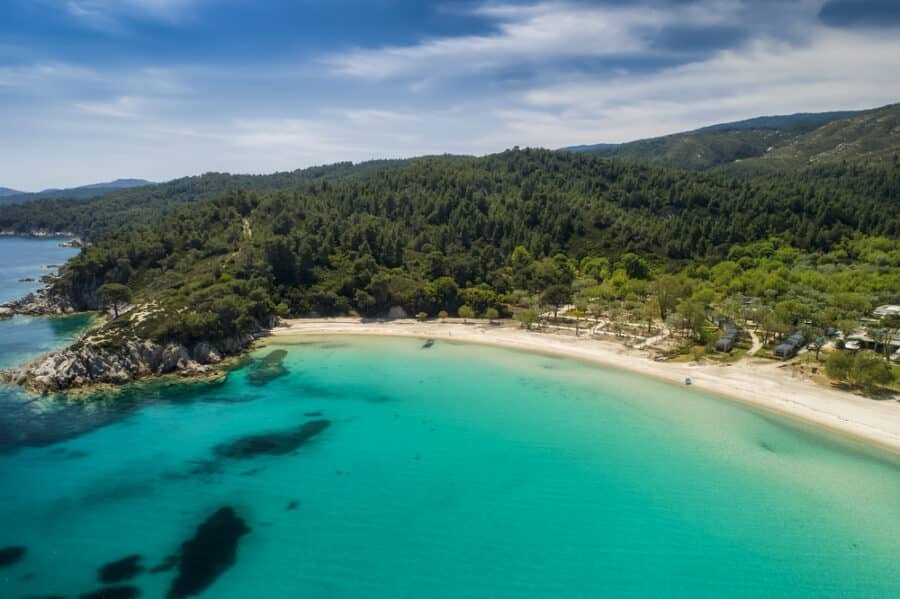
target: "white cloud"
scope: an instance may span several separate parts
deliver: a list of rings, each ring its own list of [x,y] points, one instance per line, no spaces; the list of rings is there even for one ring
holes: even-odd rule
[[[103,31],[117,33],[124,31],[123,21],[130,19],[148,19],[172,23],[178,23],[188,12],[191,8],[203,0],[66,0],[63,6],[69,15],[89,27]]]
[[[685,130],[708,124],[768,114],[870,107],[900,101],[900,37],[895,30],[840,30],[815,25],[815,10],[822,0],[799,0],[786,6],[779,35],[752,37],[742,44],[693,62],[646,72],[612,70],[603,75],[571,68],[563,72],[536,61],[585,55],[591,60],[619,56],[623,48],[646,54],[654,52],[649,41],[660,27],[704,19],[706,23],[731,22],[749,6],[746,2],[705,0],[667,12],[661,9],[605,8],[548,3],[526,6],[486,4],[475,9],[498,25],[495,34],[431,39],[411,47],[362,50],[331,57],[329,65],[349,77],[336,78],[298,63],[91,67],[49,61],[21,66],[0,66],[0,95],[14,100],[4,106],[4,136],[15,143],[0,144],[0,185],[22,188],[64,186],[129,175],[159,180],[207,171],[270,172],[329,162],[452,152],[482,154],[517,145],[555,147],[582,143],[615,142]],[[483,69],[520,65],[530,76],[511,83]],[[420,83],[422,93],[410,94],[394,78]],[[483,75],[476,83],[454,79],[474,73]]]
[[[131,119],[138,118],[146,108],[147,102],[144,98],[129,96],[120,96],[110,101],[98,102],[76,102],[74,105],[77,109],[85,113],[102,117],[121,118],[127,118]]]
[[[539,143],[544,145],[620,141],[689,129],[706,124],[767,114],[870,107],[900,100],[900,39],[896,35],[843,31],[822,28],[811,32],[809,42],[792,44],[769,39],[756,40],[741,48],[721,52],[708,59],[641,76],[626,76],[600,80],[584,77],[580,81],[546,85],[527,92],[520,110],[498,112],[508,129],[526,137],[521,143]]]
[[[489,34],[434,38],[411,46],[393,46],[374,49],[357,49],[323,58],[324,62],[337,75],[373,80],[401,77],[446,77],[524,63],[578,57],[610,57],[652,53],[652,37],[665,27],[680,24],[696,26],[733,23],[742,5],[738,0],[704,0],[697,3],[662,7],[616,6],[592,7],[584,5],[554,2],[531,5],[482,4],[473,13],[495,21],[496,32]]]
[[[49,86],[62,85],[73,82],[86,82],[95,81],[99,75],[92,69],[72,64],[57,62],[41,62],[39,63],[11,66],[0,66],[0,87],[13,88],[22,90],[39,91]]]

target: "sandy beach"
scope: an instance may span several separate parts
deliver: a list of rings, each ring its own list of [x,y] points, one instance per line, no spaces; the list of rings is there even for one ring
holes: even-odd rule
[[[780,363],[745,360],[728,365],[656,362],[649,358],[647,352],[627,348],[614,342],[524,330],[516,324],[494,325],[483,322],[464,323],[458,320],[420,322],[412,319],[373,322],[352,318],[289,320],[271,331],[273,338],[318,335],[357,335],[398,336],[449,340],[564,356],[626,370],[683,385],[686,377],[691,377],[692,387],[836,432],[900,454],[900,404],[895,400],[873,400],[836,389],[828,389],[792,375],[791,368],[779,368]]]

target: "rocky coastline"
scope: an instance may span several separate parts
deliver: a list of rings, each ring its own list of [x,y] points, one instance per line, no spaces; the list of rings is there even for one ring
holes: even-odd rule
[[[134,306],[118,320],[113,319],[89,331],[75,344],[65,349],[45,355],[23,366],[0,372],[0,384],[15,384],[31,392],[43,394],[71,390],[87,391],[99,386],[124,384],[156,376],[175,375],[185,377],[207,377],[216,373],[214,367],[227,357],[239,355],[251,345],[256,335],[249,333],[215,341],[201,341],[191,345],[175,343],[160,343],[135,335],[132,327],[146,317],[150,308],[145,306]],[[56,277],[48,274],[44,279],[45,287],[20,299],[0,306],[0,320],[17,315],[56,317],[83,312],[91,307],[91,299],[96,305],[96,290],[92,288],[79,289],[79,296],[74,298],[55,292],[50,284]]]
[[[143,339],[127,339],[114,348],[96,342],[91,335],[67,349],[45,355],[21,367],[0,372],[0,383],[18,385],[31,392],[44,394],[75,389],[87,389],[104,385],[120,385],[155,376],[176,375],[187,377],[200,377],[214,374],[214,366],[222,362],[226,357],[238,355],[250,346],[256,337],[250,333],[213,342],[202,341],[190,346],[174,343],[163,344]]]
[[[15,315],[36,316],[59,316],[71,314],[78,312],[69,300],[64,296],[53,294],[45,287],[37,291],[31,293],[20,299],[0,305],[0,318],[8,318]],[[51,277],[45,277],[41,280],[46,284],[50,282]]]
[[[17,385],[31,392],[43,394],[72,390],[87,391],[102,386],[121,385],[149,378],[170,375],[193,378],[214,376],[220,369],[213,368],[227,358],[239,355],[251,345],[258,335],[249,333],[214,341],[201,341],[191,345],[157,342],[137,336],[130,327],[146,317],[149,307],[145,306],[133,306],[120,320],[113,319],[86,332],[78,342],[67,348],[44,355],[22,366],[0,372],[0,384]],[[65,294],[55,291],[53,284],[61,275],[49,274],[41,277],[44,287],[19,299],[0,305],[0,321],[18,315],[42,317],[58,317],[96,309],[96,286],[88,285]],[[31,235],[37,237],[57,235],[37,232]],[[125,331],[114,325],[129,324]]]

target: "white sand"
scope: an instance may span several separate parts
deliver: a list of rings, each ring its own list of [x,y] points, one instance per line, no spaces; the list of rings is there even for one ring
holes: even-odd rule
[[[311,335],[366,335],[448,339],[565,356],[631,371],[683,385],[686,377],[692,377],[692,387],[806,422],[900,453],[900,403],[894,400],[871,400],[841,390],[825,388],[793,376],[790,368],[779,368],[779,363],[759,363],[748,359],[729,365],[654,362],[646,352],[629,349],[613,342],[527,331],[515,326],[499,326],[482,323],[465,324],[458,320],[420,322],[413,320],[397,320],[382,322],[366,322],[352,318],[290,320],[271,332],[276,337]]]

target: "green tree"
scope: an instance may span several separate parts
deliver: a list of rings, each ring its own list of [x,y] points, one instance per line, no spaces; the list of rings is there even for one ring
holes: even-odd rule
[[[499,318],[499,312],[496,308],[490,307],[485,311],[485,315],[489,320],[492,325],[494,321]]]
[[[519,245],[514,250],[510,259],[510,263],[513,275],[513,280],[516,287],[522,289],[529,288],[531,279],[534,259],[524,246]]]
[[[525,329],[530,330],[536,322],[538,322],[540,316],[538,311],[534,309],[527,309],[514,314],[514,319],[522,324]]]
[[[826,373],[828,377],[835,380],[844,381],[868,393],[874,392],[881,386],[889,384],[893,381],[893,374],[889,364],[885,363],[880,355],[872,351],[859,351],[855,355],[844,351],[834,351],[826,362]]]
[[[132,302],[132,295],[131,291],[127,286],[116,283],[110,283],[101,286],[97,290],[97,298],[101,308],[106,309],[113,308],[116,320],[119,316],[119,310]]]
[[[560,307],[570,302],[572,298],[572,293],[571,288],[565,285],[557,284],[549,287],[542,293],[541,300],[544,305],[548,305],[554,307],[554,319],[558,318],[558,311]]]
[[[475,312],[473,308],[469,306],[464,304],[458,310],[458,315],[463,318],[465,323],[469,318],[474,318]]]
[[[870,393],[875,391],[878,387],[891,383],[893,379],[893,374],[889,364],[884,361],[877,353],[870,351],[861,351],[856,354],[850,374],[850,381],[855,385]]]
[[[643,258],[633,253],[626,253],[621,258],[621,263],[625,271],[630,278],[637,279],[648,279],[650,273],[648,264]]]
[[[706,324],[706,313],[705,306],[701,302],[690,300],[685,300],[678,305],[677,312],[680,318],[682,328],[685,334],[699,341],[704,341],[704,328]]]
[[[425,289],[425,293],[432,303],[440,310],[452,311],[457,306],[457,298],[459,290],[457,283],[450,277],[444,276],[437,279],[428,284]]]
[[[833,351],[826,361],[825,371],[827,376],[831,379],[839,381],[846,381],[849,379],[851,370],[854,362],[852,353],[844,351]]]
[[[685,294],[684,286],[681,280],[672,275],[664,274],[651,283],[650,291],[656,298],[656,303],[659,309],[659,316],[661,320],[665,321],[669,313],[674,309]]]

